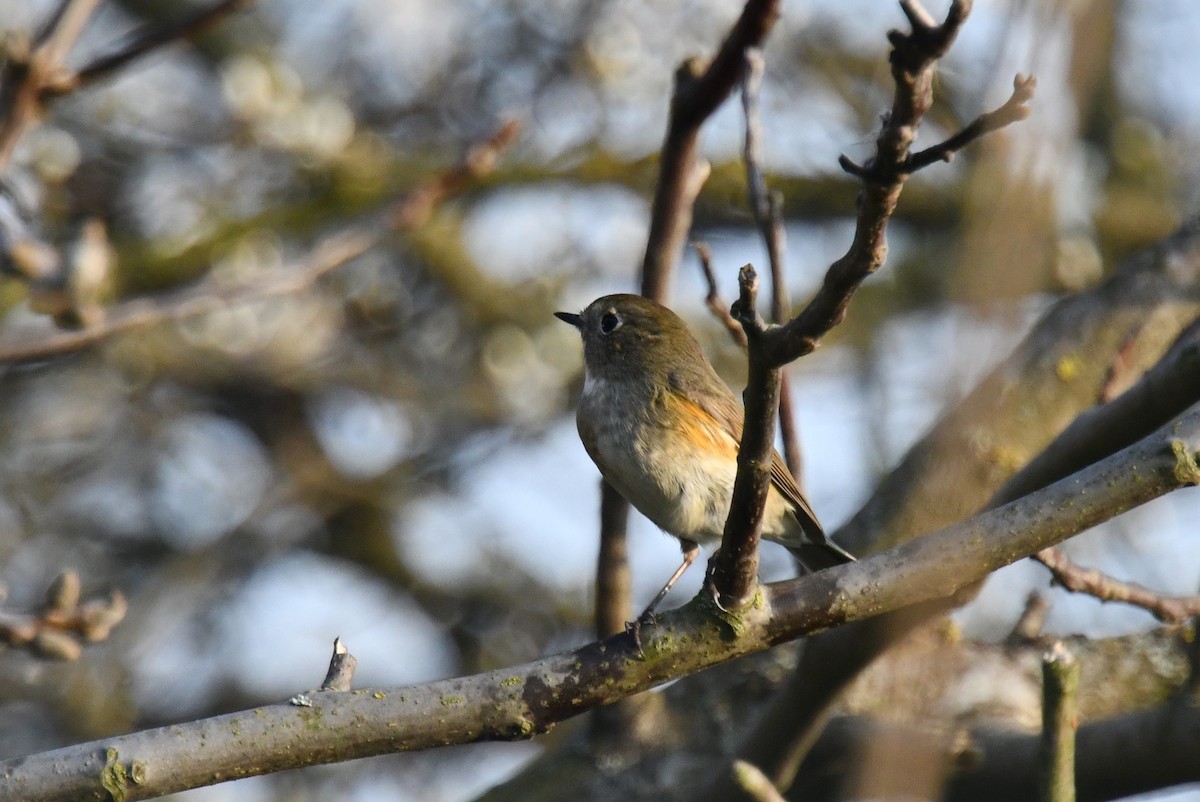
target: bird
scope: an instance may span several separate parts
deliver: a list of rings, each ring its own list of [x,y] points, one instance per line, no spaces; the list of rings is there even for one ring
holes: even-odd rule
[[[580,313],[556,312],[555,316],[578,329],[583,341],[584,382],[576,416],[578,433],[588,455],[615,490],[654,524],[680,541],[685,560],[641,617],[648,617],[698,555],[700,545],[719,543],[729,514],[743,424],[743,406],[715,370],[683,320],[669,308],[653,300],[634,294],[611,294],[596,299]],[[854,557],[828,539],[816,515],[777,451],[772,452],[769,488],[763,517],[762,537],[787,547],[807,571],[816,571],[854,561]]]

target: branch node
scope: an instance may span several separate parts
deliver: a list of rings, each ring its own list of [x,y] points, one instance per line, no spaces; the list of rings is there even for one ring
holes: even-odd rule
[[[340,638],[335,638],[333,652],[326,676],[319,690],[323,691],[346,692],[350,690],[352,686],[353,675],[357,665],[357,660],[348,650]]]
[[[838,163],[844,172],[862,180],[867,180],[870,175],[870,171],[865,167],[859,165],[844,154],[838,156]]]
[[[757,273],[752,265],[748,263],[739,270],[739,299],[732,304],[730,311],[731,316],[741,324],[749,340],[765,332],[766,327],[765,323],[757,311],[757,295],[759,287],[759,281]]]
[[[1200,466],[1197,462],[1197,454],[1192,452],[1187,443],[1178,439],[1173,439],[1169,445],[1175,460],[1174,473],[1176,479],[1182,485],[1200,485]]]

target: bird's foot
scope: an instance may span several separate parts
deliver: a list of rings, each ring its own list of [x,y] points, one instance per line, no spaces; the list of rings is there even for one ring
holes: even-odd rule
[[[703,585],[704,589],[710,594],[715,605],[721,612],[726,613],[731,612],[721,603],[720,594],[717,588],[714,579],[715,566],[718,549],[709,560],[706,569]]]
[[[652,609],[647,609],[634,621],[626,623],[625,628],[627,633],[632,638],[638,660],[645,660],[645,655],[642,644],[641,635],[643,627],[649,625],[651,626],[656,624],[656,618]]]

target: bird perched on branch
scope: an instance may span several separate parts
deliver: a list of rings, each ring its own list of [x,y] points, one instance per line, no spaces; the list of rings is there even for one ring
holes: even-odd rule
[[[606,480],[641,513],[681,542],[685,560],[643,615],[648,615],[697,556],[699,544],[719,543],[729,514],[743,424],[743,407],[706,359],[700,346],[681,318],[661,304],[638,295],[616,294],[598,298],[580,314],[557,312],[555,316],[579,329],[584,345],[585,381],[577,413],[577,427],[584,446]],[[762,537],[785,545],[809,571],[814,571],[852,561],[853,557],[828,539],[810,506],[777,451],[772,453],[771,480],[762,523]]]

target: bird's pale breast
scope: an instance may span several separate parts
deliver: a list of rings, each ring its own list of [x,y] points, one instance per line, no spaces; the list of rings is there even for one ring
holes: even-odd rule
[[[657,393],[649,403],[641,402],[604,379],[587,377],[577,416],[578,430],[586,450],[610,484],[647,518],[672,535],[701,543],[719,542],[729,509],[736,472],[737,442],[715,419],[696,404],[678,394],[666,391]],[[789,519],[794,522],[781,495],[771,489],[763,534],[773,539],[790,535]]]

